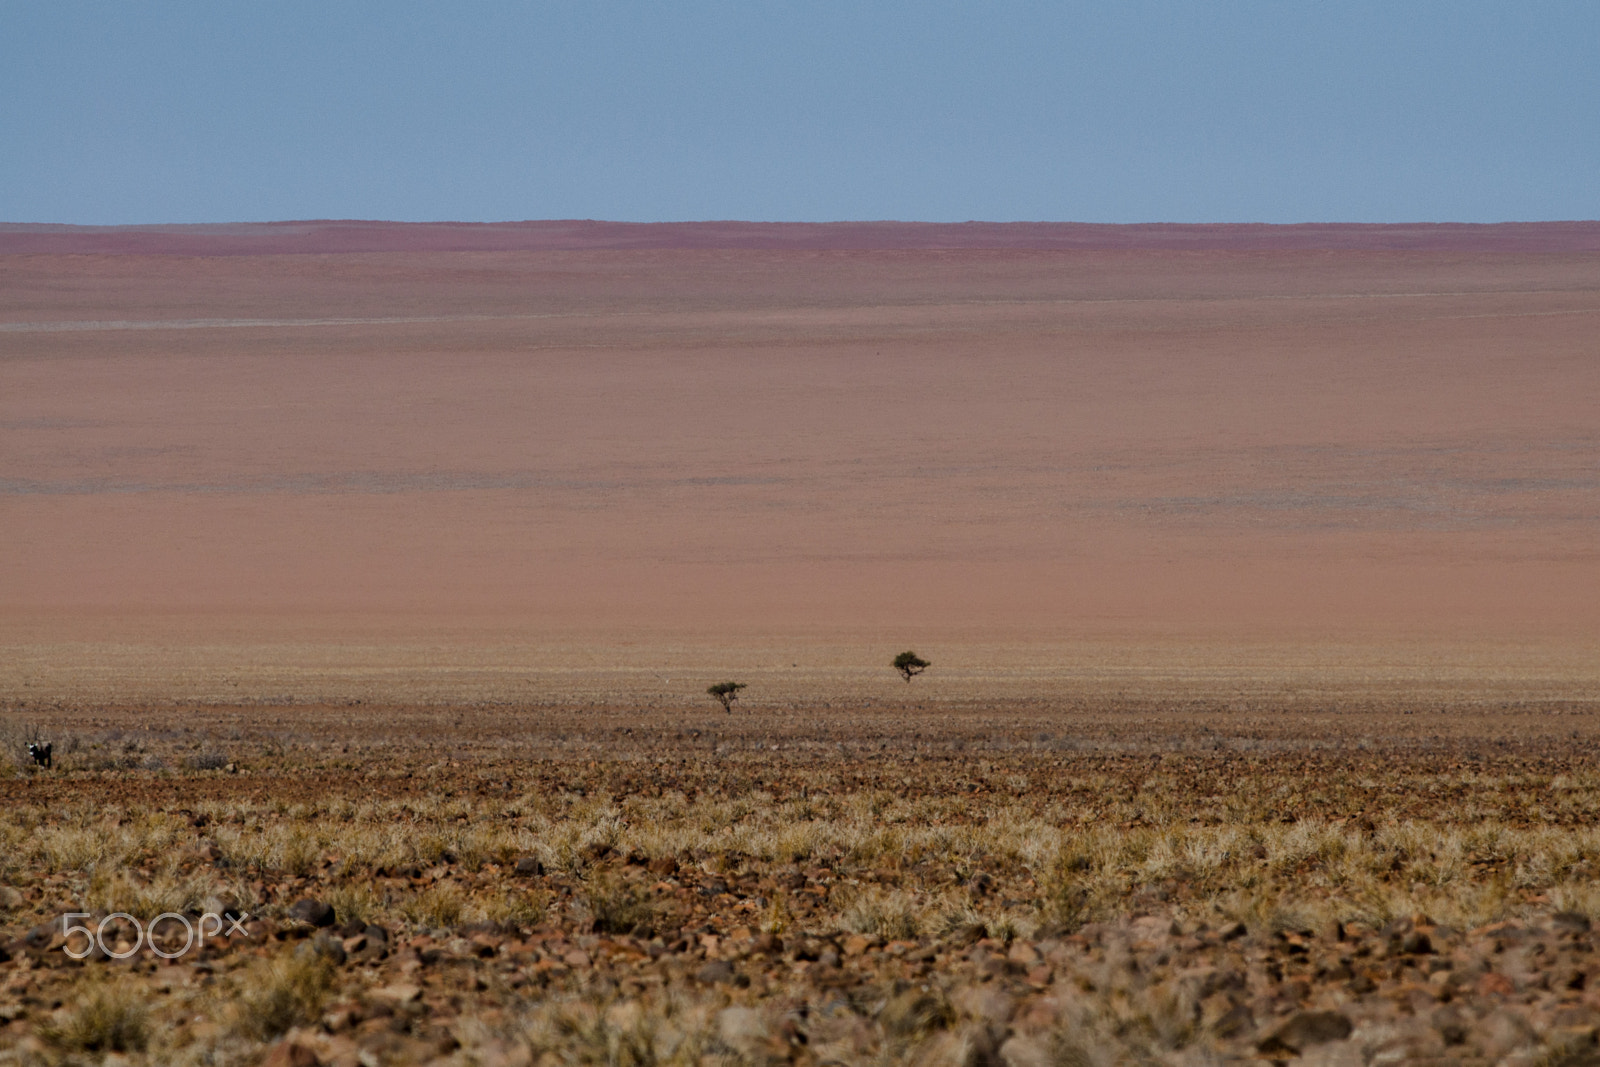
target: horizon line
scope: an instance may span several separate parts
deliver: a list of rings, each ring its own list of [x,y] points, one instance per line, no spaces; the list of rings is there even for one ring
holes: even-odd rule
[[[831,222],[722,220],[638,222],[590,219],[535,219],[496,221],[402,221],[371,219],[288,219],[273,221],[100,224],[0,222],[0,254],[256,255],[397,252],[545,251],[654,249],[841,250],[1271,251],[1275,250],[1600,252],[1600,220],[1469,222],[1149,222],[1135,223],[1012,221],[837,220]]]

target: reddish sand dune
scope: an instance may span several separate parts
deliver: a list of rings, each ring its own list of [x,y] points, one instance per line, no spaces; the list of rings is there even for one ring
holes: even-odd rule
[[[1093,634],[1253,637],[1399,634],[1595,639],[1600,617],[1600,226],[1394,227],[630,226],[570,223],[485,227],[313,224],[96,230],[11,226],[1,233],[0,297],[0,610],[12,634],[102,615],[131,625],[220,614],[277,626],[345,614],[422,628],[465,617],[532,631],[625,630],[662,637],[884,632],[1016,641]]]

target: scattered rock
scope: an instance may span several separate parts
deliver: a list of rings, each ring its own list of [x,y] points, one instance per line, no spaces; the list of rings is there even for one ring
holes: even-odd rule
[[[723,1041],[746,1058],[758,1059],[761,1048],[771,1041],[772,1030],[765,1015],[757,1009],[733,1005],[721,1011],[717,1017],[718,1031]]]
[[[999,1057],[1005,1067],[1053,1067],[1060,1062],[1053,1054],[1049,1045],[1035,1038],[1022,1036],[1012,1036],[1001,1045],[998,1051]]]
[[[1493,1060],[1535,1046],[1538,1040],[1534,1030],[1527,1020],[1510,1010],[1503,1008],[1495,1011],[1481,1021],[1477,1029],[1481,1035],[1485,1051]]]
[[[1016,1001],[993,983],[966,986],[953,996],[952,1001],[960,1014],[983,1021],[991,1027],[1002,1031],[1016,1007]]]
[[[400,983],[377,988],[371,991],[370,996],[374,1001],[391,1007],[404,1005],[415,1002],[421,999],[423,992],[422,988],[413,984]]]
[[[1377,984],[1370,975],[1363,973],[1355,975],[1348,983],[1347,987],[1350,992],[1358,996],[1362,996],[1374,992],[1377,988]]]
[[[542,862],[536,857],[528,856],[517,859],[513,868],[516,875],[527,877],[536,877],[543,876],[545,872]]]
[[[1013,962],[1024,965],[1031,965],[1038,962],[1041,958],[1037,948],[1028,942],[1019,940],[1013,943],[1006,957]]]
[[[974,922],[963,925],[950,934],[949,940],[959,947],[963,947],[974,944],[988,936],[987,926],[980,922]]]
[[[1489,995],[1510,996],[1516,992],[1516,984],[1509,976],[1496,972],[1490,972],[1483,975],[1477,983],[1477,990],[1480,995]]]
[[[320,1067],[321,1061],[314,1050],[296,1041],[284,1040],[275,1045],[262,1063],[262,1067]]]
[[[1470,1029],[1470,1021],[1458,1008],[1446,1004],[1435,1010],[1430,1017],[1430,1022],[1447,1046],[1459,1045],[1465,1042]]]
[[[19,940],[28,948],[41,951],[48,950],[55,938],[59,936],[63,926],[63,921],[57,921],[38,924],[27,931]]]
[[[351,1028],[364,1018],[359,1004],[347,1001],[336,1004],[323,1013],[320,1024],[330,1033],[337,1033]]]
[[[309,943],[313,952],[318,956],[335,964],[341,966],[347,961],[347,953],[341,941],[333,935],[327,932],[320,933]]]
[[[1218,1037],[1225,1039],[1237,1038],[1254,1030],[1255,1024],[1254,1016],[1247,1005],[1239,1004],[1222,1013],[1211,1027],[1213,1033]]]
[[[735,974],[735,970],[732,964],[725,960],[713,960],[708,962],[696,972],[696,979],[704,984],[727,983],[733,981]]]
[[[1419,931],[1413,931],[1403,936],[1400,946],[1401,953],[1412,955],[1425,955],[1433,953],[1432,941],[1426,933]]]
[[[1354,1028],[1351,1020],[1339,1011],[1297,1012],[1258,1045],[1259,1050],[1266,1053],[1287,1051],[1297,1054],[1310,1047],[1348,1038]]]
[[[921,1067],[1013,1067],[1001,1058],[994,1035],[984,1026],[970,1025],[937,1036],[919,1051],[918,1062]],[[1024,1067],[1020,1062],[1014,1067]]]
[[[310,898],[303,898],[292,905],[289,910],[289,918],[319,928],[333,926],[337,919],[335,909],[327,903]]]
[[[1157,916],[1143,916],[1133,920],[1130,926],[1130,932],[1135,939],[1141,941],[1161,941],[1170,937],[1181,936],[1182,930],[1174,920]]]
[[[1551,927],[1559,933],[1578,934],[1590,932],[1592,924],[1590,918],[1582,913],[1571,911],[1564,911],[1554,914],[1551,918]]]
[[[901,1038],[911,1038],[947,1028],[956,1021],[955,1009],[941,992],[923,990],[913,987],[889,999],[878,1015],[878,1021],[888,1033]]]

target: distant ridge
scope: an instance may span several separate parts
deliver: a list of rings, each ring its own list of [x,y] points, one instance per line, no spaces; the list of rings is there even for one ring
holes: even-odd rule
[[[316,220],[260,223],[104,227],[0,223],[0,254],[114,254],[200,256],[414,252],[530,251],[633,249],[887,250],[989,249],[1068,250],[1270,251],[1323,250],[1506,252],[1600,252],[1600,221],[1480,224],[1167,224],[838,222],[834,223],[756,223],[744,222],[634,223],[576,220],[487,223],[404,223],[373,221]]]

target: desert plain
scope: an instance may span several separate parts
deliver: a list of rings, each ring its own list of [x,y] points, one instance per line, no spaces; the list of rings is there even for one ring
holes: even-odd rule
[[[0,227],[0,1063],[605,1064],[1600,1063],[1600,403],[1600,223],[1394,227],[303,223],[110,229]],[[211,912],[240,922],[183,952],[181,922]],[[66,913],[105,923],[101,946],[74,960]],[[888,667],[908,647],[933,663],[909,682]],[[704,690],[724,679],[747,684],[727,713]],[[27,741],[52,742],[52,767],[34,767]]]

